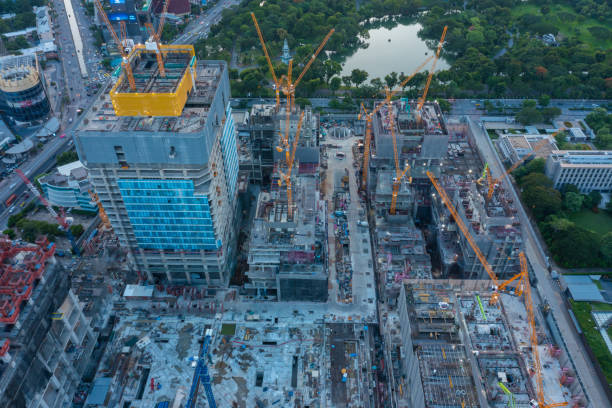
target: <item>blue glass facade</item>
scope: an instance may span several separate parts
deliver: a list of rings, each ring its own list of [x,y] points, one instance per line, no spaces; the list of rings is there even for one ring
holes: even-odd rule
[[[227,187],[229,192],[230,200],[234,197],[236,189],[238,174],[238,165],[237,148],[235,127],[230,104],[228,103],[226,110],[226,119],[221,140],[222,150]]]
[[[216,250],[221,247],[222,242],[216,239],[207,196],[203,195],[194,196],[194,188],[192,180],[144,180],[124,179],[117,182],[139,247],[145,249],[168,250]]]

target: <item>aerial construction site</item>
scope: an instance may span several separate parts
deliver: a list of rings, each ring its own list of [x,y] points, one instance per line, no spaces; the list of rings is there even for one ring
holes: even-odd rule
[[[296,104],[295,90],[332,35],[330,31],[305,62],[287,61],[287,74],[277,74],[256,17],[252,16],[274,85],[275,98],[241,109],[231,108],[228,67],[224,61],[198,61],[192,46],[160,44],[163,18],[144,46],[117,35],[99,2],[95,2],[122,55],[122,71],[80,118],[74,135],[79,156],[89,173],[92,201],[99,207],[100,225],[88,231],[81,259],[55,259],[55,245],[43,238],[32,245],[0,239],[2,323],[0,374],[4,406],[176,408],[209,407],[286,407],[501,408],[592,407],[543,295],[539,293],[525,252],[520,222],[505,173],[494,178],[464,117],[446,117],[437,102],[427,100],[427,93],[446,32],[445,26],[437,51],[383,99],[363,102],[359,113],[322,112]],[[413,76],[428,65],[430,74],[418,100],[402,98],[400,92]],[[6,393],[13,385],[24,392]]]

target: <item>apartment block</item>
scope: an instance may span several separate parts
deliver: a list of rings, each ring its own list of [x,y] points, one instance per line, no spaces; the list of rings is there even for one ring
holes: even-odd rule
[[[87,167],[90,180],[122,246],[128,249],[128,258],[133,268],[153,283],[196,284],[220,287],[227,285],[235,262],[236,240],[235,226],[238,171],[238,158],[236,133],[229,103],[230,93],[227,66],[223,61],[196,61],[192,46],[167,46],[165,57],[165,76],[160,75],[154,53],[137,45],[129,56],[135,83],[134,90],[123,74],[81,118],[75,132],[76,147],[82,163]]]

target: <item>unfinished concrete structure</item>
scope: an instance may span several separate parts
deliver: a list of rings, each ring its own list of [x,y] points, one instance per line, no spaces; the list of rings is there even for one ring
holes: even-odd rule
[[[247,277],[249,282],[244,285],[241,294],[248,298],[287,301],[325,301],[327,297],[327,285],[326,222],[325,205],[318,190],[318,175],[305,174],[293,178],[293,213],[291,217],[288,211],[285,186],[279,188],[275,182],[271,192],[262,192],[259,196],[249,244]]]
[[[518,254],[522,244],[520,225],[511,196],[500,186],[496,187],[491,200],[487,199],[487,186],[462,176],[445,176],[440,179],[442,185],[451,199],[458,213],[468,228],[476,243],[497,275],[503,279],[519,272]],[[437,238],[443,264],[442,273],[446,277],[455,263],[459,266],[463,277],[474,279],[486,278],[486,273],[464,235],[458,230],[447,208],[435,193],[432,202],[432,214],[434,223],[438,228]]]
[[[65,278],[66,273],[54,257],[55,245],[42,238],[33,245],[21,245],[2,237],[0,241],[0,268],[2,272],[0,283],[0,301],[1,307],[0,324],[2,328],[0,356],[0,406],[18,408],[27,407],[64,407],[70,405],[75,391],[80,382],[96,342],[97,335],[93,332],[77,298],[70,289],[70,280]]]
[[[399,164],[400,168],[404,168],[404,163],[408,163],[411,167],[411,174],[416,184],[428,184],[426,173],[427,169],[437,175],[440,175],[440,166],[446,154],[449,138],[444,118],[437,102],[425,102],[419,116],[415,111],[417,102],[404,99],[394,101],[390,105],[386,105],[379,110],[373,119],[373,145],[371,150],[370,171],[370,181],[375,181],[374,173],[380,169],[395,169],[392,133],[391,126],[393,126],[397,144]],[[393,112],[394,123],[390,122],[390,108]]]
[[[188,46],[177,46],[177,51],[164,56],[166,76],[160,74],[154,54],[140,50],[138,55],[130,59],[137,88],[133,92],[122,75],[109,93],[105,92],[81,118],[75,132],[75,140],[80,159],[89,170],[89,178],[122,246],[128,249],[131,266],[150,281],[158,283],[185,284],[205,284],[211,287],[224,287],[228,283],[235,260],[236,232],[235,226],[238,168],[236,137],[229,103],[230,91],[226,62],[221,61],[197,61]]]
[[[526,313],[522,300],[513,295],[503,294],[497,304],[490,304],[490,280],[408,280],[402,287],[399,299],[397,315],[385,316],[385,337],[388,344],[387,357],[390,361],[399,360],[392,365],[390,382],[395,389],[392,406],[406,406],[419,408],[444,406],[481,407],[505,407],[528,408],[536,393],[531,361],[529,324],[522,317]],[[566,377],[572,376],[567,360],[549,337],[546,326],[541,325],[537,333],[544,386],[547,398],[555,402],[567,401],[577,407],[585,406],[584,390]]]
[[[279,160],[284,159],[284,154],[278,152],[275,147],[280,146],[280,134],[286,134],[286,112],[284,107],[277,111],[274,104],[255,104],[245,115],[240,117],[241,121],[236,123],[241,146],[239,150],[240,156],[240,171],[249,175],[249,182],[266,187],[270,185],[275,165]],[[302,167],[318,166],[319,160],[318,138],[319,134],[319,115],[312,112],[311,107],[305,107],[299,142],[295,158],[300,162]],[[291,112],[289,119],[289,137],[292,141],[297,129],[297,125],[301,112],[299,108]]]

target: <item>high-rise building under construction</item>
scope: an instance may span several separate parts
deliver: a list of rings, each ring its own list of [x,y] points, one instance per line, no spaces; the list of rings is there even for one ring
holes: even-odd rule
[[[79,157],[88,169],[90,180],[122,245],[128,249],[132,266],[151,282],[181,284],[205,284],[211,286],[223,286],[228,283],[235,253],[235,221],[238,167],[236,138],[229,100],[230,94],[227,64],[222,61],[196,61],[192,46],[176,45],[163,45],[163,73],[159,68],[159,57],[151,47],[136,46],[131,52],[128,61],[129,67],[108,92],[104,92],[98,101],[80,118],[75,137]]]

